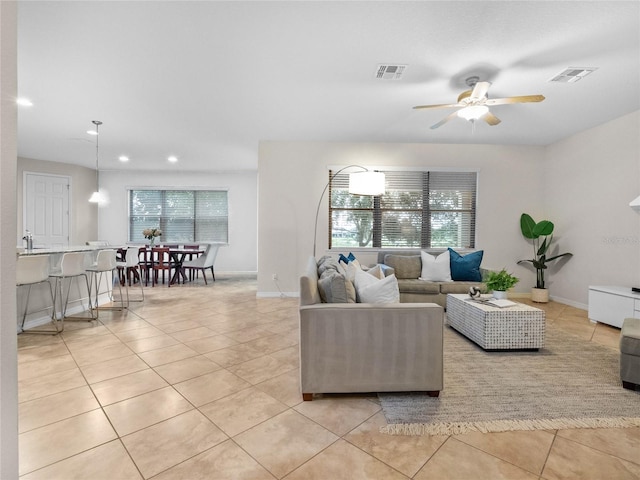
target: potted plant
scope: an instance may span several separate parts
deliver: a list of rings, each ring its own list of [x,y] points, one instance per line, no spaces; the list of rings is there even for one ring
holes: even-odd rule
[[[494,271],[489,271],[486,278],[485,283],[488,290],[492,290],[494,298],[506,298],[506,291],[518,283],[519,279],[509,273],[504,268],[498,272]]]
[[[532,301],[542,303],[547,303],[549,298],[548,291],[545,286],[545,272],[548,263],[562,257],[571,257],[573,253],[564,253],[547,257],[553,238],[554,224],[546,219],[536,223],[530,215],[523,213],[520,220],[521,231],[524,237],[532,240],[534,257],[531,259],[520,260],[517,264],[526,263],[531,263],[536,270],[537,278],[536,285],[532,290]]]

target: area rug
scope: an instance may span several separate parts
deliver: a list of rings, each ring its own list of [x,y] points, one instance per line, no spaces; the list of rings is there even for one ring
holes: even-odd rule
[[[623,389],[619,376],[619,353],[614,349],[590,342],[547,324],[545,347],[537,352],[486,352],[450,327],[445,326],[444,347],[444,388],[437,399],[421,393],[378,394],[388,425],[380,428],[383,433],[401,435],[443,435],[467,433],[472,431],[491,432],[522,430],[583,428],[612,428],[640,426],[640,392]]]

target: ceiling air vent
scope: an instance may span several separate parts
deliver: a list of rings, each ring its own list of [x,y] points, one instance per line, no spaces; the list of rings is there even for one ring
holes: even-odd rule
[[[570,83],[574,83],[580,80],[591,73],[598,69],[595,67],[569,67],[549,80],[549,82]]]
[[[397,80],[401,78],[405,69],[406,69],[407,65],[379,65],[375,74],[375,78],[379,79],[390,80]]]

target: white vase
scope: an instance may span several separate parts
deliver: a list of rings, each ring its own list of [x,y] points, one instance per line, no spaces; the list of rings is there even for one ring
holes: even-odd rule
[[[496,299],[506,299],[507,297],[507,292],[505,291],[494,290],[493,293],[493,297]]]

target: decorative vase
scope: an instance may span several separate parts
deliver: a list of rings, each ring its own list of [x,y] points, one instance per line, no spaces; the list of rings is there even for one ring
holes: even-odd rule
[[[506,299],[507,297],[507,292],[505,291],[494,290],[493,293],[493,297],[496,299]]]
[[[549,301],[549,294],[548,289],[544,288],[537,288],[533,287],[531,291],[531,299],[533,302],[540,303],[548,303]]]
[[[155,243],[155,237],[152,236],[149,240],[149,248],[153,248]]]

